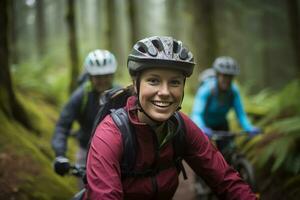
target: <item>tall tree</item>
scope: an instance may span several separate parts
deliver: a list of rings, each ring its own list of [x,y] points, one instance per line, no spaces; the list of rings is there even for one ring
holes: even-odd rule
[[[124,2],[116,0],[108,0],[107,3],[107,34],[106,39],[107,37],[109,41],[108,44],[108,49],[115,55],[117,60],[118,60],[119,69],[121,69],[121,67],[126,65],[127,51],[126,35],[124,25],[125,21],[124,16],[126,16],[124,9]],[[118,74],[119,72],[121,70],[118,70]]]
[[[215,11],[214,0],[192,0],[192,3],[189,5],[191,10],[192,10],[195,17],[194,28],[192,31],[192,37],[194,41],[195,51],[194,49],[194,54],[197,65],[195,69],[195,74],[198,73],[210,65],[217,55],[218,50],[216,33],[215,22]],[[197,88],[191,88],[194,90]],[[197,84],[194,85],[197,86]]]
[[[168,28],[172,36],[177,39],[181,38],[180,35],[181,31],[182,32],[178,27],[182,26],[181,25],[180,23],[183,22],[179,20],[181,20],[181,18],[179,15],[181,14],[179,6],[180,2],[181,1],[173,0],[168,0],[170,1],[166,1],[167,7],[168,21],[167,26],[168,24]]]
[[[299,8],[298,4],[298,0],[288,0],[286,1],[288,10],[290,26],[291,30],[291,37],[293,41],[294,48],[295,54],[296,62],[298,69],[298,77],[300,77],[300,29],[299,12],[298,8]]]
[[[30,129],[32,128],[27,114],[17,98],[14,91],[9,66],[9,59],[10,55],[9,48],[9,29],[10,31],[9,24],[9,13],[11,10],[10,5],[7,0],[2,0],[0,3],[0,49],[0,99],[0,111],[4,113],[7,117],[13,120],[16,120],[22,124],[26,127]]]
[[[40,57],[44,55],[46,48],[45,41],[46,34],[45,17],[44,12],[45,14],[44,4],[44,0],[40,0],[36,1],[36,12],[37,19],[36,34],[37,38],[38,52],[40,56]]]
[[[271,49],[272,50],[271,46],[272,42],[271,37],[272,32],[270,24],[272,24],[272,15],[267,11],[265,11],[263,16],[262,17],[262,36],[263,40],[262,42],[263,52],[262,50],[263,56],[264,76],[263,81],[264,85],[269,86],[271,86],[273,80],[276,81],[271,77],[274,77],[274,65],[273,67],[271,63],[272,53]]]
[[[138,23],[136,15],[137,9],[137,5],[135,0],[128,0],[129,12],[129,19],[131,26],[131,31],[130,29],[131,35],[131,44],[130,46],[136,43],[136,42],[139,38]]]
[[[107,0],[107,10],[106,8],[107,16],[107,35],[106,37],[108,41],[108,49],[113,52],[117,51],[116,50],[117,44],[115,44],[115,41],[118,39],[114,36],[116,36],[115,24],[116,20],[116,15],[115,13],[116,9],[115,0]]]
[[[75,0],[68,0],[67,3],[67,14],[66,16],[68,29],[69,39],[69,51],[71,63],[70,72],[71,79],[69,90],[71,92],[75,89],[76,85],[76,81],[79,74],[79,63],[78,54],[77,35],[76,24],[76,20],[75,15],[76,17],[75,4]]]
[[[11,10],[10,11],[10,25],[11,23],[10,29],[12,30],[9,30],[11,34],[10,33],[11,37],[10,40],[11,62],[15,64],[18,64],[19,60],[18,56],[17,45],[18,35],[17,26],[16,7],[16,1],[14,0],[9,1],[10,5],[9,6]]]

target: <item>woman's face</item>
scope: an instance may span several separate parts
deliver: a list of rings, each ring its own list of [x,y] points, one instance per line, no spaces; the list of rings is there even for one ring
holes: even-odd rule
[[[226,91],[230,88],[232,80],[233,80],[233,76],[232,75],[218,74],[218,86],[221,91]]]
[[[157,121],[163,122],[170,118],[180,105],[183,97],[184,86],[184,82],[185,78],[181,72],[176,70],[162,69],[157,69],[156,68],[143,71],[140,78],[140,86],[139,97],[140,103],[145,112],[153,119]],[[151,124],[151,120],[143,113],[139,111],[139,120],[146,123]]]
[[[113,79],[113,75],[111,74],[107,74],[109,75],[102,75],[90,76],[90,81],[91,79],[93,89],[100,93],[101,93],[106,90],[111,88],[112,86]]]

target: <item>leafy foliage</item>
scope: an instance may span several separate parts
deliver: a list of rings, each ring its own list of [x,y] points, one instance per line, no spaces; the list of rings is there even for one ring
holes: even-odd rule
[[[298,195],[300,194],[300,183],[299,172],[300,174],[300,150],[299,146],[300,140],[300,105],[299,101],[300,97],[300,80],[296,80],[288,84],[281,92],[269,96],[263,101],[260,103],[268,105],[269,111],[267,115],[258,123],[265,128],[265,133],[249,143],[245,148],[261,173],[273,180],[272,187],[274,187],[275,179],[279,179],[282,184],[280,188],[284,191],[292,191]],[[282,187],[283,184],[286,187]]]
[[[58,60],[67,60],[63,58],[61,54],[57,55],[53,53],[46,56],[39,62],[30,61],[22,64],[13,66],[12,72],[13,72],[14,83],[19,90],[23,92],[29,92],[32,94],[37,94],[41,95],[49,102],[53,104],[58,104],[62,103],[68,94],[67,89],[69,77],[68,74],[67,64]]]

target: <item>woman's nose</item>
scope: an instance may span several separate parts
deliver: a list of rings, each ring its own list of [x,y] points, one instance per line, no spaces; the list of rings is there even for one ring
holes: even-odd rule
[[[166,83],[162,83],[159,88],[158,93],[158,95],[169,95],[170,91],[169,90],[168,84]]]

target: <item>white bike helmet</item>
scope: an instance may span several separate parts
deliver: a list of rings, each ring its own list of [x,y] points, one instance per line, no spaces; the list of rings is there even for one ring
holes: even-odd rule
[[[234,76],[239,74],[240,70],[238,65],[234,59],[230,57],[227,56],[217,57],[213,64],[213,68],[214,68],[216,72],[223,74],[232,75]]]
[[[131,52],[128,57],[128,66],[129,72],[131,76],[135,76],[137,73],[149,68],[153,68],[160,67],[158,68],[176,69],[182,71],[185,76],[187,77],[191,76],[195,64],[194,60],[193,55],[181,42],[171,37],[161,36],[153,36],[141,40],[136,43],[133,47]]]
[[[104,75],[113,74],[116,72],[117,68],[117,62],[114,55],[110,52],[106,50],[101,50],[97,49],[89,53],[85,60],[84,65],[85,70],[88,74],[92,76],[99,75]]]

